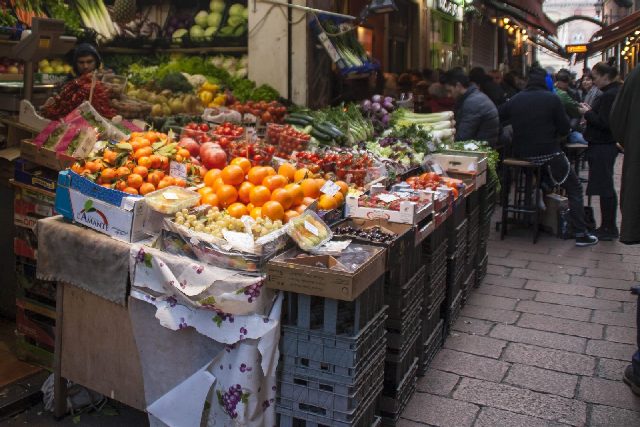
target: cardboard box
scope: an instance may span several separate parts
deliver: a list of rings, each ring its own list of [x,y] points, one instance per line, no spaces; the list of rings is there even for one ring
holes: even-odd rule
[[[57,180],[57,172],[53,170],[29,161],[23,158],[15,159],[14,180],[17,182],[42,189],[49,192],[51,192],[55,198],[55,192]]]
[[[147,237],[143,227],[147,209],[143,198],[112,189],[107,189],[69,170],[59,173],[55,210],[66,218],[105,234],[126,242],[136,242]]]
[[[14,224],[20,227],[28,228],[34,231],[39,219],[46,218],[55,215],[54,204],[55,206],[55,194],[48,191],[45,191],[28,185],[13,181],[12,183],[15,189],[14,204]]]
[[[339,262],[332,256],[311,256],[300,258],[293,258],[302,252],[296,248],[290,250],[269,261],[267,265],[267,279],[266,284],[268,288],[276,289],[346,301],[353,301],[379,277],[385,272],[386,254],[384,248],[369,246],[374,255],[352,273],[330,269]],[[320,263],[325,267],[318,267],[316,263]]]
[[[474,173],[478,174],[487,170],[487,159],[485,153],[471,152],[459,152],[455,153],[451,152],[449,153],[438,153],[432,154],[432,160],[438,163],[446,171],[468,173]]]
[[[388,221],[407,224],[416,224],[420,222],[433,212],[433,203],[429,198],[424,198],[429,200],[420,209],[416,203],[408,201],[401,202],[399,211],[390,210],[379,208],[362,207],[358,206],[358,196],[348,195],[345,206],[345,217],[372,219],[384,219]]]
[[[550,232],[555,236],[560,236],[559,223],[559,213],[560,211],[569,209],[568,199],[566,197],[556,194],[549,194],[544,196],[544,201],[546,208],[544,211],[540,212],[542,218],[541,219],[540,224],[543,230]]]
[[[24,159],[37,164],[57,171],[61,171],[71,166],[76,160],[66,155],[62,155],[50,149],[43,147],[40,148],[35,145],[31,139],[23,139],[20,144],[21,155]]]

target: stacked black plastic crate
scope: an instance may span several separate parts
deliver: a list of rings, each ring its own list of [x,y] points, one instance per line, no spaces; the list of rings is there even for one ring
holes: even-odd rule
[[[463,304],[465,303],[469,295],[471,288],[475,286],[476,282],[476,270],[478,259],[479,240],[480,230],[479,228],[480,220],[479,214],[480,210],[480,202],[479,204],[480,191],[476,190],[467,197],[467,220],[468,224],[467,231],[467,240],[466,255],[465,278],[462,289],[463,295]]]
[[[383,378],[380,374],[385,364],[387,308],[384,304],[384,276],[381,276],[353,301],[349,302],[288,292],[285,295],[285,308],[283,318],[281,344],[281,361],[279,365],[277,411],[280,427],[313,427],[317,426],[360,427],[378,425],[380,421],[376,415],[376,404],[383,387]]]
[[[491,219],[495,206],[497,194],[498,182],[497,178],[492,177],[492,175],[488,173],[487,183],[479,189],[479,232],[478,251],[476,267],[476,285],[480,284],[486,275],[488,260],[487,246],[491,227]]]
[[[448,244],[447,249],[447,287],[445,301],[445,333],[456,320],[459,314],[462,304],[462,290],[465,279],[466,253],[467,246],[468,222],[466,216],[466,198],[462,196],[455,200],[451,215],[445,223]]]
[[[448,242],[445,224],[435,229],[422,245],[422,258],[425,271],[424,277],[424,291],[421,332],[419,348],[420,358],[419,375],[424,374],[435,354],[442,344],[444,320],[442,318],[442,311],[447,289],[447,252]]]

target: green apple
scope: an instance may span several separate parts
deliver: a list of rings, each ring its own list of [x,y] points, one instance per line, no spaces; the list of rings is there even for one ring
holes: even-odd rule
[[[189,33],[191,38],[194,39],[200,39],[204,37],[204,30],[201,26],[197,25],[193,25],[195,26],[192,26]]]
[[[210,10],[213,12],[223,13],[225,6],[225,2],[222,0],[212,0],[210,3]]]
[[[182,28],[175,30],[174,33],[173,32],[172,37],[173,41],[181,41],[182,39],[188,32],[186,29]]]
[[[213,37],[217,30],[217,27],[209,27],[205,30],[204,34],[205,39],[209,39]]]
[[[245,22],[244,18],[241,17],[243,16],[234,15],[230,15],[227,21],[227,25],[230,26],[235,27]]]
[[[209,15],[207,11],[203,10],[197,13],[194,18],[195,24],[201,27],[202,28],[206,28],[207,26],[208,15]]]
[[[238,16],[242,17],[245,7],[241,4],[236,3],[232,5],[229,9],[229,15],[232,16]]]
[[[218,28],[221,22],[222,16],[222,14],[217,12],[212,12],[208,15],[207,20],[207,26],[209,27],[213,27]]]

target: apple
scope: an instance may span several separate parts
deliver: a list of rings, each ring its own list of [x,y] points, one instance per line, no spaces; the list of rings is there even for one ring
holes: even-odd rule
[[[208,15],[209,15],[207,11],[203,10],[201,10],[196,14],[194,18],[195,24],[203,28],[206,28],[207,26]]]
[[[221,169],[225,167],[227,163],[227,158],[226,154],[218,144],[208,142],[200,145],[200,158],[201,162],[206,169],[211,169],[216,168]]]
[[[204,28],[198,25],[195,25],[191,27],[189,34],[192,39],[202,39],[204,36]]]
[[[223,13],[225,7],[225,3],[224,0],[212,0],[210,3],[210,10],[213,12]]]
[[[14,65],[12,65],[7,68],[7,73],[12,74],[19,74],[19,68]]]
[[[207,26],[210,27],[215,27],[215,28],[219,27],[222,18],[222,14],[217,12],[212,12],[208,15],[207,20]]]
[[[195,157],[199,155],[200,151],[200,144],[199,144],[192,138],[188,137],[184,137],[182,138],[181,138],[178,144],[181,147],[185,148],[190,152],[191,156],[191,157]]]

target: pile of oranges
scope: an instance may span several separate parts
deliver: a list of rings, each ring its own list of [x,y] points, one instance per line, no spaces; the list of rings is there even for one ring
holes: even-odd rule
[[[253,166],[247,158],[239,157],[234,159],[223,169],[210,169],[204,176],[204,186],[198,190],[201,196],[200,203],[226,209],[229,214],[237,219],[247,214],[254,218],[269,218],[274,221],[279,220],[286,222],[302,213],[309,205],[318,200],[318,210],[332,210],[342,205],[348,189],[348,184],[341,181],[335,182],[341,189],[334,195],[321,194],[321,189],[326,182],[323,178],[317,178],[306,168],[297,169],[289,163],[284,163],[276,170],[269,166]]]
[[[191,158],[188,150],[178,147],[175,142],[170,142],[167,135],[149,130],[148,132],[134,132],[129,140],[105,148],[100,156],[81,162],[76,162],[70,169],[105,187],[119,190],[127,193],[144,195],[156,190],[175,185],[182,187],[186,186],[186,180],[170,176],[170,161],[186,162]]]

